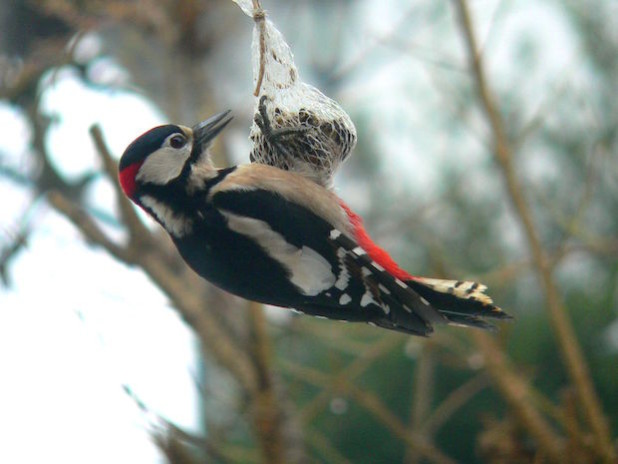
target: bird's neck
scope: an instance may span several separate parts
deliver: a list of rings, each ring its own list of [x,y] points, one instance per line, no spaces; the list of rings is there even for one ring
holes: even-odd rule
[[[147,185],[142,188],[137,203],[144,209],[175,238],[181,238],[192,232],[196,218],[197,213],[207,207],[209,190],[217,184],[236,168],[216,169],[209,165],[201,164],[197,166],[193,166],[179,177],[165,185]]]

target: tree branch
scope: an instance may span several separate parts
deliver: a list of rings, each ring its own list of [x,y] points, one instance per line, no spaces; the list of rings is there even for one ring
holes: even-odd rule
[[[118,260],[127,264],[134,264],[134,257],[128,248],[118,245],[110,239],[105,234],[88,214],[81,208],[69,200],[62,194],[56,191],[52,191],[47,194],[47,199],[50,205],[69,220],[84,236],[90,242],[103,248]]]
[[[507,358],[491,336],[476,330],[473,335],[476,342],[483,354],[487,369],[499,390],[526,430],[536,441],[539,447],[551,462],[557,463],[564,462],[563,447],[562,441],[549,424],[533,406],[533,399],[527,384],[513,371]]]
[[[265,318],[261,304],[254,302],[249,302],[249,314],[252,336],[250,349],[257,375],[257,390],[252,400],[252,406],[256,430],[263,455],[269,464],[277,464],[286,462],[283,454],[284,448],[283,442],[281,409],[274,392],[272,366],[272,356],[270,342],[267,332]]]
[[[433,436],[447,421],[457,411],[488,385],[488,378],[484,375],[478,375],[460,386],[449,394],[445,400],[438,405],[427,419],[422,426],[428,436]]]
[[[431,430],[423,426],[423,422],[425,421],[429,414],[433,397],[435,376],[435,356],[433,343],[428,340],[424,344],[421,352],[417,359],[416,367],[413,380],[413,396],[412,394],[410,421],[409,427],[410,433],[417,434],[427,440],[432,439]],[[420,457],[414,446],[408,446],[404,461],[408,464],[415,464],[420,461]]]
[[[305,366],[301,366],[285,360],[282,365],[292,374],[314,385],[348,394],[367,410],[373,414],[381,423],[408,445],[412,447],[429,460],[437,464],[456,464],[453,460],[440,451],[432,444],[417,433],[410,433],[405,424],[394,414],[388,408],[377,396],[372,393],[359,388],[345,377],[337,376],[334,379],[319,371]]]
[[[142,223],[130,202],[124,194],[118,180],[118,172],[117,163],[113,158],[105,142],[100,126],[96,124],[90,127],[90,133],[97,152],[102,162],[104,170],[111,181],[115,191],[118,205],[123,222],[127,227],[129,231],[130,245],[141,245],[149,241],[151,233]]]
[[[459,21],[476,87],[484,111],[492,132],[495,157],[505,181],[508,192],[522,226],[545,293],[546,303],[564,362],[575,387],[582,411],[594,433],[597,444],[606,462],[616,462],[616,453],[611,441],[611,433],[592,382],[588,367],[557,288],[552,278],[550,264],[543,248],[533,221],[530,209],[523,195],[523,191],[515,174],[511,147],[506,135],[503,121],[491,92],[484,69],[481,55],[477,52],[478,48],[470,14],[466,0],[455,0]]]
[[[401,338],[392,336],[385,336],[376,342],[352,362],[336,376],[334,376],[329,384],[324,386],[323,390],[308,404],[300,411],[301,422],[307,425],[329,401],[332,391],[337,388],[340,382],[346,381],[350,381],[367,370],[376,359],[400,343]]]

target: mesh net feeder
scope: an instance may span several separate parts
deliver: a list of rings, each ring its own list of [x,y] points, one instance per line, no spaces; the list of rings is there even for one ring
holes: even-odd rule
[[[252,45],[252,60],[256,102],[254,120],[250,132],[250,139],[253,143],[250,158],[252,162],[266,164],[282,169],[296,172],[326,187],[331,187],[333,176],[339,166],[349,155],[357,141],[356,130],[350,118],[338,103],[326,96],[316,88],[302,81],[293,60],[293,55],[283,36],[265,15],[258,2],[250,0],[234,0],[248,16],[255,20]]]

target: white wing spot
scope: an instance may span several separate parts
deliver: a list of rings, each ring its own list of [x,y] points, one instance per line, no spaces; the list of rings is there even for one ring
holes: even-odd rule
[[[389,295],[391,294],[390,290],[383,285],[381,284],[378,285],[378,286],[381,291]]]
[[[332,229],[330,232],[329,236],[331,240],[335,240],[341,236],[342,234],[339,230],[335,229]]]
[[[430,304],[425,298],[421,297],[420,298],[421,301],[424,305],[429,306]]]
[[[373,260],[372,264],[374,268],[381,272],[384,272],[385,270],[381,265],[374,261]]]
[[[397,278],[395,280],[398,285],[404,288],[408,288],[408,287],[404,282]]]
[[[345,294],[342,294],[339,300],[339,304],[342,305],[346,305],[352,301],[352,298],[347,293],[343,293]]]
[[[341,290],[345,290],[348,286],[350,275],[344,261],[345,256],[347,252],[342,248],[337,249],[337,256],[339,260],[340,266],[340,272],[338,277],[334,285],[337,289]]]
[[[354,248],[353,251],[357,256],[362,256],[366,254],[365,250],[359,246],[358,246]]]
[[[407,305],[403,305],[403,307],[407,312],[412,313],[412,311]]]
[[[360,303],[361,307],[365,307],[372,303],[376,303],[369,292],[365,292],[362,297]]]
[[[314,250],[305,246],[299,248],[287,242],[283,236],[270,228],[266,222],[253,218],[242,216],[226,211],[220,211],[226,217],[229,229],[252,239],[264,249],[271,258],[279,262],[291,272],[290,281],[305,295],[314,296],[332,287],[335,282],[336,278],[331,269],[331,265],[324,257]]]

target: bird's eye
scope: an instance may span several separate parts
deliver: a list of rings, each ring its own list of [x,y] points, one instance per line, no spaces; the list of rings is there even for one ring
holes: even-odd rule
[[[170,140],[170,146],[175,149],[179,149],[183,147],[186,143],[186,138],[180,135],[174,135]]]

